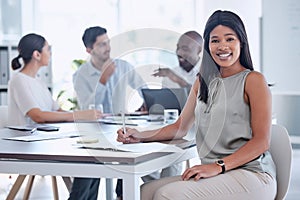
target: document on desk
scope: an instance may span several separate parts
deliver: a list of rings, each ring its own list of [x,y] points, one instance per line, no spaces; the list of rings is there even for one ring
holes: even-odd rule
[[[78,133],[71,132],[61,133],[48,133],[36,131],[36,132],[33,133],[29,135],[23,136],[17,136],[13,137],[3,138],[1,139],[10,140],[20,141],[29,142],[37,141],[48,140],[59,139],[64,138],[68,138],[79,137]]]
[[[116,151],[127,152],[143,153],[158,152],[182,152],[183,150],[175,145],[164,144],[159,142],[138,143],[126,144],[116,144],[110,143],[96,142],[98,143],[88,144],[83,144],[79,146],[79,147],[87,149],[102,150]]]
[[[99,119],[98,122],[105,124],[118,125],[122,125],[123,122],[122,121],[121,117],[115,116],[111,116],[113,117],[106,117],[102,119]],[[125,121],[125,125],[128,126],[138,126],[138,125],[140,122],[140,120],[134,120],[130,119],[132,118],[126,117]]]
[[[100,119],[97,121],[104,124],[115,125],[122,125],[122,122],[110,120],[108,119]],[[127,122],[126,120],[125,125],[130,126],[138,126],[138,125],[137,123]]]

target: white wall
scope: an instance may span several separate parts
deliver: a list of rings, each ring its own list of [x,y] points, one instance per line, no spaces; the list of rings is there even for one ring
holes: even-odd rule
[[[261,15],[261,0],[244,0],[241,4],[241,0],[187,0],[183,1],[179,0],[145,0],[141,1],[137,0],[75,0],[27,0],[21,2],[23,7],[22,14],[22,27],[23,35],[29,32],[35,32],[44,35],[51,45],[53,50],[52,58],[53,74],[54,74],[53,81],[54,94],[57,94],[60,89],[72,89],[71,80],[71,76],[73,72],[71,68],[71,61],[74,59],[84,59],[88,56],[82,43],[81,37],[85,28],[89,26],[98,25],[106,27],[111,38],[130,30],[142,28],[158,28],[165,29],[181,33],[193,29],[203,34],[205,23],[208,17],[215,9],[226,9],[231,10],[239,14],[244,21],[248,33],[250,46],[255,69],[260,70],[259,19]],[[177,45],[174,44],[174,51]]]
[[[163,1],[157,0],[146,1],[132,0],[121,1],[115,0],[62,0],[31,0],[34,12],[32,14],[35,20],[23,30],[24,34],[33,31],[37,32],[45,36],[51,45],[53,50],[52,59],[53,57],[53,70],[54,94],[62,88],[69,89],[73,86],[70,84],[72,72],[71,63],[72,59],[84,59],[88,57],[81,39],[82,34],[87,27],[99,25],[107,28],[109,37],[112,38],[120,34],[130,30],[142,28],[154,28],[170,29],[179,32],[183,32],[195,27],[194,10],[192,10],[194,0],[185,0],[188,4],[185,8],[181,5],[185,4],[181,1],[174,4],[174,0],[167,0]],[[28,17],[28,22],[33,20]],[[174,51],[177,45],[174,44]]]
[[[269,80],[275,83],[274,92],[279,93],[300,95],[299,77],[300,71],[300,66],[299,62],[300,58],[300,0],[263,0],[263,71]]]
[[[299,62],[300,58],[300,0],[263,0],[263,50],[262,54],[263,66],[262,70],[268,80],[269,80],[275,84],[272,89],[273,97],[273,111],[276,115],[278,123],[285,126],[291,135],[300,135],[300,126],[299,122],[300,114],[300,89],[299,82],[300,66]]]

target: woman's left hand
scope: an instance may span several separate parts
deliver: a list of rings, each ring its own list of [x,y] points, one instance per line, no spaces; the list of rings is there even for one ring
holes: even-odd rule
[[[181,176],[184,181],[188,180],[192,178],[196,181],[197,181],[201,178],[207,178],[215,176],[221,173],[222,170],[220,166],[219,166],[214,163],[210,164],[196,165],[190,168],[186,169],[182,176]]]

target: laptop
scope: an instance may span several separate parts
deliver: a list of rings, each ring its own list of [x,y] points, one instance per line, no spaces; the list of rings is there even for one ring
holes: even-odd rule
[[[141,89],[142,93],[146,107],[147,111],[148,110],[149,114],[153,114],[162,115],[164,114],[164,109],[177,109],[179,113],[179,115],[184,106],[188,96],[188,92],[187,88],[168,88],[154,89],[150,89],[146,88],[148,89]]]

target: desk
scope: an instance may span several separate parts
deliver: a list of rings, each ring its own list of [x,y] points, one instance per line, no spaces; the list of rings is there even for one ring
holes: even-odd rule
[[[197,155],[195,148],[188,148],[181,152],[172,153],[168,152],[135,153],[93,150],[82,149],[74,146],[79,138],[66,138],[62,139],[38,141],[34,142],[20,142],[0,139],[0,173],[24,174],[31,175],[44,175],[61,176],[84,177],[121,178],[124,182],[123,186],[124,200],[136,200],[140,199],[140,193],[139,178],[143,176],[176,163],[184,161],[193,158]],[[94,123],[64,123],[55,125],[60,127],[60,132],[77,132],[80,134],[89,133],[100,134],[101,131],[114,139],[116,138],[116,130],[120,126],[105,125]],[[7,129],[0,129],[0,136],[3,137],[25,134],[23,132]]]

